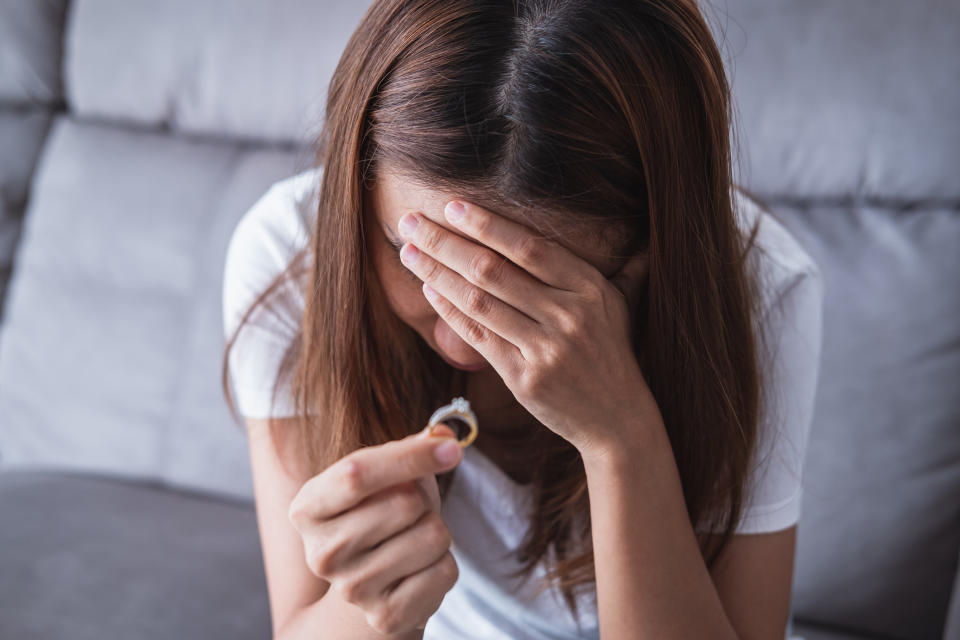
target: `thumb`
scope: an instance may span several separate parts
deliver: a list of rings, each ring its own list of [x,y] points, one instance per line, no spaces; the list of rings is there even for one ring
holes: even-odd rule
[[[426,494],[433,511],[440,512],[441,508],[441,499],[438,484],[435,475],[431,474],[427,474],[418,478],[417,481],[421,488]],[[446,437],[455,439],[457,435],[449,426],[442,422],[427,427],[417,435],[417,437],[430,438],[441,438]]]
[[[456,432],[443,422],[440,422],[426,428],[418,434],[421,437],[446,437],[457,438]]]

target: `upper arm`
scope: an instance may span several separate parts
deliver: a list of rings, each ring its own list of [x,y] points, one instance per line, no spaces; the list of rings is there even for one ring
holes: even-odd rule
[[[727,615],[739,638],[746,640],[783,640],[789,617],[797,525],[769,533],[734,535],[711,570],[711,576]]]
[[[294,477],[282,463],[279,456],[292,451],[293,440],[282,435],[291,430],[283,428],[286,419],[273,419],[277,426],[273,431],[279,436],[274,447],[274,436],[269,428],[270,420],[263,418],[246,418],[258,524],[269,596],[271,615],[274,635],[294,612],[319,600],[328,591],[329,583],[313,574],[306,565],[304,548],[300,535],[289,520],[288,513],[291,502],[309,477]]]

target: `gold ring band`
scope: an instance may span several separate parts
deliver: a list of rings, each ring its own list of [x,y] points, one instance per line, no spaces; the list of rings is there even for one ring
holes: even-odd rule
[[[462,420],[468,425],[470,430],[466,437],[458,442],[463,449],[469,446],[476,438],[478,434],[478,428],[477,419],[474,413],[470,408],[469,402],[464,397],[456,397],[449,404],[439,408],[432,414],[425,429],[432,433],[432,427],[447,418],[452,417],[456,417]]]

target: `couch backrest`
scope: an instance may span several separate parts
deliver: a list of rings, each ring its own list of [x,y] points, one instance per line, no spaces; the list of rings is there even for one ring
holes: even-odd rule
[[[73,3],[64,62],[65,86],[72,111],[79,116],[128,123],[150,128],[167,127],[177,133],[299,144],[314,133],[320,121],[328,83],[347,40],[368,5],[363,1],[247,0],[174,0],[158,3],[151,0],[132,0],[118,3],[107,0],[77,0]]]
[[[0,337],[0,462],[5,468],[56,467],[141,478],[250,500],[252,489],[244,432],[231,420],[219,385],[222,350],[221,286],[227,241],[239,218],[273,182],[311,165],[310,144],[328,81],[342,49],[365,8],[357,2],[180,1],[176,2],[79,0],[69,6],[62,67],[68,110],[58,117],[43,147],[7,300],[10,312]]]
[[[0,5],[0,254],[0,323],[2,323],[6,290],[19,237],[23,212],[28,196],[29,184],[41,146],[50,124],[53,110],[61,106],[62,90],[60,67],[62,32],[66,7],[66,0],[38,0],[34,2],[7,2]]]

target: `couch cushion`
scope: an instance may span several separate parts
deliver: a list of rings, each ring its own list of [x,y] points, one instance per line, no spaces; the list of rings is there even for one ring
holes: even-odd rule
[[[0,147],[0,322],[2,322],[5,294],[20,232],[23,213],[35,164],[50,124],[51,116],[47,110],[36,108],[26,108],[18,109],[6,107],[0,109],[0,139],[3,143]]]
[[[127,482],[86,475],[0,471],[0,511],[3,515],[0,540],[0,638],[70,638],[74,640],[204,638],[260,639],[270,637],[269,608],[255,514],[249,505],[209,499],[188,493],[163,490],[154,485]]]
[[[792,634],[788,636],[788,640],[878,640],[876,635],[871,634],[862,634],[854,631],[805,623],[801,621],[795,621]]]
[[[310,155],[289,150],[253,148],[176,138],[150,132],[84,124],[61,118],[56,122],[38,168],[7,303],[7,319],[0,335],[0,465],[11,467],[52,467],[134,475],[237,496],[253,497],[244,431],[229,415],[220,386],[220,368],[223,346],[221,290],[226,246],[236,222],[271,183],[310,164]]]
[[[960,376],[960,292],[956,285],[960,264],[960,210],[936,208],[891,209],[827,206],[792,207],[781,205],[774,207],[821,267],[825,282],[823,349],[817,401],[804,472],[804,498],[798,538],[794,611],[799,618],[897,638],[940,638],[955,572],[960,541],[960,402],[956,386]]]
[[[958,570],[954,580],[951,599],[944,632],[944,639],[947,640],[956,638],[960,638],[960,570]],[[958,557],[958,567],[960,567],[960,557]],[[960,548],[957,553],[960,554]]]
[[[66,42],[65,81],[69,101],[76,114],[131,121],[156,126],[163,125],[177,131],[294,141],[316,134],[327,86],[347,40],[369,3],[353,0],[318,2],[311,0],[170,0],[158,3],[153,0],[76,0],[73,5]]]
[[[960,156],[960,3],[937,0],[864,0],[787,2],[783,0],[726,0],[720,3],[703,3],[705,14],[711,15],[716,37],[723,47],[736,100],[744,153],[742,180],[762,195],[805,197],[843,197],[851,195],[881,198],[930,199],[960,197],[960,180],[956,179]]]
[[[67,0],[0,1],[0,103],[13,104],[56,105],[62,100],[61,69],[62,34],[67,5]]]

